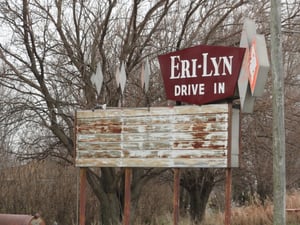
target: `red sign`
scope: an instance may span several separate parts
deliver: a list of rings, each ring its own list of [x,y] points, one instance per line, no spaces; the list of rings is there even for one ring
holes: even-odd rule
[[[206,46],[201,45],[158,56],[159,61],[164,83],[167,99],[201,105],[204,104],[226,99],[233,97],[242,63],[245,50],[245,48],[216,46]]]
[[[256,44],[256,40],[254,40],[250,48],[250,55],[249,64],[249,80],[250,84],[251,92],[254,93],[255,86],[259,69],[259,67]]]

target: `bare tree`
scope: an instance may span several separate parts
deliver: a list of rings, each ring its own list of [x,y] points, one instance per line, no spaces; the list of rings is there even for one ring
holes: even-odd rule
[[[10,92],[7,98],[1,99],[1,105],[5,106],[1,112],[0,119],[4,126],[13,132],[16,143],[14,151],[21,157],[26,159],[53,157],[59,158],[70,164],[74,161],[73,124],[73,114],[76,109],[93,109],[97,103],[106,103],[110,106],[117,106],[120,94],[115,82],[115,72],[121,61],[125,62],[128,82],[125,91],[125,106],[146,106],[146,97],[139,82],[140,67],[146,57],[150,57],[152,74],[149,97],[151,105],[162,105],[165,99],[162,83],[156,59],[157,54],[168,52],[197,44],[208,44],[237,45],[243,20],[242,15],[246,6],[250,6],[247,1],[188,1],[168,0],[146,1],[134,0],[130,2],[113,0],[101,1],[89,1],[53,0],[47,1],[29,0],[15,1],[3,0],[0,4],[0,21],[7,31],[7,38],[1,42],[0,57],[3,67],[0,79],[0,85]],[[117,224],[122,217],[123,169],[103,168],[98,170],[88,169],[88,181],[101,203],[102,224]],[[132,186],[132,209],[136,206],[141,189],[151,177],[157,175],[159,171],[148,168],[148,170],[134,170]],[[100,95],[98,97],[89,79],[95,71],[97,62],[101,63],[104,76],[104,84]],[[202,177],[208,184],[215,183],[214,172],[198,170],[194,177]],[[182,180],[189,188],[196,179],[189,176],[183,176]],[[199,201],[192,205],[197,205],[201,199],[208,199],[211,187],[200,195]],[[201,221],[205,207],[201,207],[200,217],[195,215],[195,222]],[[200,190],[204,187],[197,183],[196,187]],[[195,190],[189,189],[193,195]]]

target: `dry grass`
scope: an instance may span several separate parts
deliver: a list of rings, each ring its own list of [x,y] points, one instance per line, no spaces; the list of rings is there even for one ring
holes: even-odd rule
[[[300,209],[300,191],[298,190],[299,191],[294,191],[290,193],[289,194],[287,198],[286,205],[288,210],[289,209]],[[288,225],[299,225],[300,223],[300,211],[296,211],[298,212],[287,212],[287,217]]]
[[[34,163],[18,168],[12,168],[8,170],[1,170],[0,177],[0,212],[5,213],[31,214],[36,212],[40,212],[49,224],[53,224],[54,219],[59,224],[71,225],[76,223],[77,182],[78,170],[72,167],[59,167],[54,164],[43,163],[38,165]],[[173,217],[172,213],[173,207],[173,186],[159,179],[152,181],[145,186],[136,211],[136,218],[135,225],[173,225]],[[232,212],[232,225],[271,225],[273,214],[272,202],[268,201],[263,205],[254,197],[251,202],[244,206],[240,207],[233,207]],[[95,198],[89,190],[87,209],[87,225],[98,225],[99,202]],[[224,216],[223,211],[207,209],[205,220],[200,225],[224,225]],[[286,204],[288,209],[300,209],[300,190],[296,190],[288,193]],[[300,212],[287,212],[287,225],[300,225]],[[180,216],[179,225],[193,225],[187,215]],[[217,203],[218,207],[222,204],[222,199]]]
[[[231,225],[273,225],[273,206],[271,201],[266,201],[263,206],[258,199],[253,199],[247,206],[237,207],[232,207],[232,214]],[[145,224],[152,225],[173,225],[172,204],[169,202],[169,207],[166,208],[162,207],[162,203],[166,201],[168,202],[168,198],[170,198],[170,194],[160,199],[156,196],[160,193],[152,193],[152,196],[148,196],[147,203],[147,207],[143,210],[148,213],[148,219],[147,221],[139,219],[136,221],[135,225],[141,225]],[[221,211],[214,211],[207,209],[205,220],[200,225],[224,225],[224,213]],[[286,201],[287,208],[296,208],[300,209],[300,191],[292,191],[287,196],[287,203]],[[287,212],[286,216],[287,220],[287,225],[300,225],[300,212]],[[194,225],[190,221],[188,217],[180,217],[179,224],[182,225]],[[156,201],[151,201],[152,197],[156,198]],[[163,190],[160,187],[159,190]],[[142,212],[139,216],[142,216]]]
[[[260,202],[254,199],[249,205],[241,207],[234,207],[232,210],[232,225],[273,225],[273,206],[271,201],[267,201],[263,206]],[[287,209],[300,209],[300,191],[293,191],[287,195],[286,201]],[[206,219],[203,223],[203,225],[224,225],[224,214],[221,212],[217,212],[215,213],[210,213],[206,215]],[[286,216],[287,220],[287,225],[300,225],[300,212],[287,212]]]

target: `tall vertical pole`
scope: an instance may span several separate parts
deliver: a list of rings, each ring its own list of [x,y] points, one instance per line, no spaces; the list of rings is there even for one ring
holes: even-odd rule
[[[86,213],[86,168],[80,168],[80,206],[79,221],[79,225],[85,225]]]
[[[173,201],[173,225],[178,225],[179,221],[179,210],[180,188],[180,169],[178,168],[174,168],[174,184]],[[176,101],[176,105],[179,106],[181,105],[181,103],[180,101]]]
[[[232,163],[232,157],[231,159],[232,150],[233,144],[232,146],[233,127],[233,120],[237,118],[233,118],[234,113],[233,115],[232,103],[230,104],[229,105],[229,123],[230,125],[228,129],[229,129],[229,136],[228,138],[229,142],[228,146],[229,146],[228,150],[227,161],[226,175],[225,188],[225,219],[224,224],[226,225],[230,225],[231,223],[231,200],[232,180],[232,167],[231,169]]]
[[[131,210],[130,212],[131,194],[131,186],[132,172],[132,168],[125,168],[125,179],[124,196],[124,200],[123,219],[123,224],[126,225],[130,225],[130,216]],[[123,62],[122,61],[121,66],[119,73],[118,71],[116,76],[117,80],[117,83],[120,88],[120,94],[119,107],[122,108],[124,104],[124,91],[126,83],[127,77],[126,79],[125,63]]]
[[[283,70],[282,49],[281,18],[281,0],[271,0],[271,65],[272,73],[273,91],[272,95],[273,103],[272,101],[273,109],[273,180],[274,216],[273,225],[286,225],[286,210],[285,212],[286,204],[285,198],[286,192],[286,182],[285,159],[285,139],[284,106],[284,79]]]
[[[230,168],[226,168],[226,175],[225,192],[225,225],[230,225],[231,223],[231,200],[232,178],[232,168],[228,167]]]
[[[125,168],[125,186],[124,203],[124,213],[123,224],[126,225],[130,225],[130,211],[131,193],[131,185],[132,169],[130,168]]]
[[[179,168],[175,168],[174,171],[174,185],[173,202],[173,223],[174,225],[178,225],[179,221],[179,202],[180,184],[180,170]]]

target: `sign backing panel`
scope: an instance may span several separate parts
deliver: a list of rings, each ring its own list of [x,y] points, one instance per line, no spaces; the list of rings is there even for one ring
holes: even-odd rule
[[[235,157],[231,157],[230,153],[232,148],[232,144],[237,144],[231,138],[236,138],[239,133],[239,126],[234,125],[233,121],[239,121],[239,118],[232,119],[231,117],[237,113],[232,113],[231,105],[225,104],[215,104],[217,105],[193,106],[163,107],[141,108],[110,108],[106,110],[85,110],[76,112],[76,166],[81,167],[163,167],[176,168],[185,167],[190,168],[194,167],[203,168],[215,168],[238,167],[238,162],[237,151],[234,152]]]

